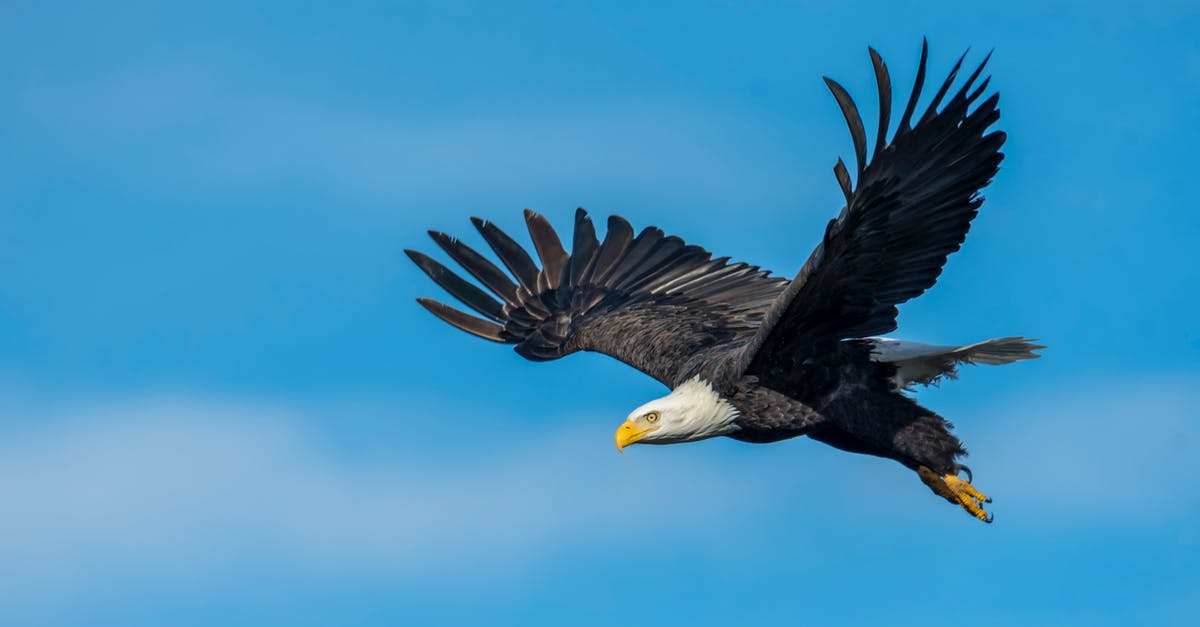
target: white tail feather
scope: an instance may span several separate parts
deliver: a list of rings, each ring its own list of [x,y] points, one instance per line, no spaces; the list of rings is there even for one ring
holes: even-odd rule
[[[963,356],[963,361],[977,364],[1000,365],[1022,360],[1039,358],[1041,356],[1033,351],[1046,348],[1045,346],[1032,343],[1037,339],[1031,339],[1016,336],[988,340],[957,349],[955,353]]]
[[[960,363],[998,365],[1041,357],[1035,351],[1046,347],[1033,343],[1037,340],[1014,336],[988,340],[965,346],[941,346],[882,338],[871,338],[873,345],[873,356],[878,361],[896,364],[897,370],[895,380],[897,388],[907,388],[914,384],[930,385],[946,378],[957,378],[957,368]]]

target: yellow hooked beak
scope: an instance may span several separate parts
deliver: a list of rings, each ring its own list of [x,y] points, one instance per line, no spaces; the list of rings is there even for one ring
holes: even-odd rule
[[[659,427],[655,425],[643,427],[636,426],[631,420],[626,420],[617,430],[615,434],[615,442],[619,452],[623,452],[624,447],[642,440],[647,434],[657,430]]]

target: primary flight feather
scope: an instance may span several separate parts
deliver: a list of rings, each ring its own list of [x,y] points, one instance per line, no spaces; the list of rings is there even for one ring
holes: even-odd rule
[[[892,458],[915,471],[934,492],[988,523],[992,520],[961,459],[966,453],[947,421],[903,393],[912,386],[954,377],[960,363],[1002,364],[1037,357],[1033,341],[1014,336],[963,346],[935,346],[875,337],[896,330],[897,307],[934,285],[948,256],[960,247],[983,200],[979,193],[998,171],[1005,133],[989,130],[999,117],[997,94],[983,98],[989,79],[979,80],[987,58],[951,93],[965,57],[961,57],[920,114],[928,50],[923,42],[917,78],[890,140],[891,84],[886,64],[870,49],[881,109],[873,149],[868,157],[867,133],[855,102],[837,82],[825,78],[850,128],[855,156],[854,178],[840,158],[833,170],[847,203],[791,282],[746,263],[733,263],[651,226],[638,233],[623,217],[611,216],[602,242],[586,212],[578,209],[569,252],[546,218],[526,209],[525,218],[538,261],[494,224],[475,218],[471,220],[505,269],[443,232],[430,232],[435,243],[487,290],[463,278],[429,256],[410,250],[405,252],[433,280],[478,316],[423,297],[417,301],[443,321],[484,339],[515,345],[516,352],[534,361],[552,360],[580,350],[604,352],[670,386],[672,393],[634,409],[615,434],[616,445],[680,443],[718,436],[763,443],[805,435],[844,450]]]

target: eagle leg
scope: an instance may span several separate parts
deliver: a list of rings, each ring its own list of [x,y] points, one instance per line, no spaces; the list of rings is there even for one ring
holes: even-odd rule
[[[990,498],[979,492],[969,481],[961,479],[957,475],[949,474],[940,476],[926,466],[919,466],[918,474],[923,482],[936,494],[955,504],[959,505],[970,514],[986,523],[990,523],[994,520],[992,515],[983,509],[982,504],[991,502]]]

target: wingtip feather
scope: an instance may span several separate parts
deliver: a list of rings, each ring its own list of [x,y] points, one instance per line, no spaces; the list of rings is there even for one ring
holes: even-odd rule
[[[417,297],[417,302],[428,311],[443,321],[461,330],[481,338],[500,343],[508,343],[503,334],[504,328],[494,323],[465,313],[459,310],[429,298]]]
[[[866,141],[865,130],[857,107],[847,91],[837,81],[824,76],[824,81],[834,96],[842,112],[851,133],[856,159],[857,171],[860,175],[866,167]]]
[[[890,76],[885,62],[874,48],[868,47],[876,78],[876,83],[879,100],[879,118],[875,148],[873,154],[877,156],[887,143],[887,131],[890,124],[890,119],[892,103],[892,98]]]

